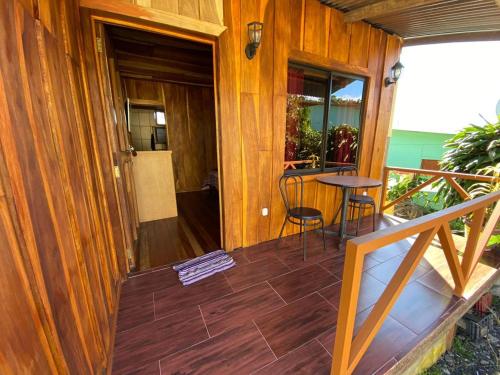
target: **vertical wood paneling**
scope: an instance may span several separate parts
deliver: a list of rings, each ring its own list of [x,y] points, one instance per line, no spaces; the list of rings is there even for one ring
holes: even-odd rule
[[[350,67],[361,67],[367,70],[367,92],[366,113],[360,152],[360,169],[362,174],[371,174],[373,144],[379,142],[383,134],[376,135],[379,121],[379,105],[384,106],[383,110],[390,112],[392,103],[380,100],[380,94],[384,89],[381,83],[386,44],[386,34],[365,23],[344,24],[342,13],[322,5],[317,0],[283,0],[250,2],[241,0],[234,0],[225,10],[235,10],[234,15],[226,12],[225,18],[239,20],[240,33],[232,25],[228,25],[227,35],[235,35],[239,43],[240,50],[228,51],[229,45],[220,45],[224,64],[227,54],[232,54],[236,63],[240,62],[241,69],[239,77],[240,108],[233,104],[233,111],[240,116],[241,133],[242,173],[234,175],[240,179],[243,221],[242,225],[243,237],[240,245],[247,246],[277,237],[284,217],[284,207],[279,193],[278,182],[283,170],[287,88],[287,66],[291,50],[302,50],[309,53],[310,65],[315,65],[315,55],[322,64],[344,64],[344,70],[349,71]],[[313,179],[307,179],[305,201],[315,207],[322,209],[327,220],[331,220],[341,200],[341,193],[336,189],[317,184]],[[247,41],[246,24],[254,19],[264,21],[263,41],[253,61],[246,60],[243,50]],[[230,162],[226,157],[224,134],[222,134],[222,173],[229,168]],[[265,207],[270,207],[270,218],[262,217],[261,210]],[[227,96],[220,90],[221,106],[227,106]],[[287,226],[287,234],[299,231],[297,227]],[[220,122],[221,127],[227,126],[223,117]],[[269,17],[274,12],[274,23]],[[272,83],[272,94],[268,90]],[[257,7],[262,11],[258,16]],[[228,150],[235,149],[232,144]]]
[[[395,84],[388,87],[386,87],[381,83],[381,93],[380,97],[379,110],[374,138],[373,154],[384,156],[371,159],[370,177],[381,179],[383,166],[385,165],[385,158],[387,150],[387,140],[390,124],[394,96]],[[382,76],[388,76],[391,68],[399,58],[401,47],[401,42],[399,38],[392,36],[387,36],[387,41],[385,53],[385,58],[382,72]]]
[[[329,43],[328,39],[329,37],[330,13],[330,8],[323,5],[318,0],[305,0],[304,27],[304,43],[303,50],[315,54],[322,56],[327,56]]]
[[[304,9],[306,0],[289,0],[287,12],[289,12],[290,44],[290,49],[303,50],[304,40]]]
[[[150,4],[149,6],[155,9],[163,10],[166,11],[179,14],[179,0],[150,0]]]
[[[33,5],[39,12],[29,9],[29,2],[6,1],[0,3],[0,40],[10,58],[0,60],[0,194],[0,240],[4,245],[0,261],[6,271],[0,278],[0,287],[3,299],[0,329],[5,337],[0,345],[2,349],[1,373],[100,373],[108,366],[111,353],[113,327],[120,281],[125,269],[118,266],[116,243],[122,239],[122,232],[114,237],[110,226],[109,203],[100,184],[102,167],[91,133],[89,106],[86,101],[87,77],[80,70],[81,45],[78,27],[79,19],[77,2],[68,1],[45,1]]]
[[[330,25],[329,44],[328,53],[328,57],[339,61],[343,63],[348,63],[349,57],[351,34],[351,23],[345,23],[343,19],[343,13],[334,9],[331,10]]]
[[[285,213],[278,186],[280,176],[283,174],[284,146],[285,133],[287,82],[288,60],[288,56],[291,37],[291,14],[288,10],[291,2],[296,0],[275,0],[275,17],[274,38],[276,42],[274,44],[274,56],[273,67],[274,71],[273,90],[273,140],[271,188],[270,222],[269,237],[274,238],[278,237]]]
[[[224,18],[228,30],[222,34],[219,40],[219,60],[218,71],[220,100],[219,105],[220,119],[219,126],[221,158],[221,178],[223,186],[223,208],[222,212],[224,224],[225,238],[224,244],[227,249],[232,249],[242,246],[243,217],[242,182],[242,156],[240,110],[240,66],[241,46],[240,37],[241,33],[240,20],[240,5],[238,0],[224,1]]]
[[[220,1],[213,1],[199,0],[199,13],[200,11],[199,18],[202,20],[218,24],[223,24],[222,15],[222,9]]]
[[[349,54],[349,64],[363,67],[367,67],[369,50],[370,32],[371,26],[364,22],[354,22],[351,27],[351,36]]]
[[[172,152],[176,192],[199,190],[202,186],[204,180],[212,169],[217,169],[217,157],[215,127],[214,100],[212,88],[166,83],[154,83],[163,89],[168,133],[169,148]],[[137,98],[142,99],[139,91]]]
[[[200,10],[199,1],[197,0],[180,0],[178,6],[178,8],[179,14],[185,16],[197,19],[200,19]]]

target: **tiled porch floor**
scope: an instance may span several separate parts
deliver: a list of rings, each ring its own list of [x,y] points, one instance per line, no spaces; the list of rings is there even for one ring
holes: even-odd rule
[[[338,249],[338,240],[332,236],[328,238],[327,251],[323,252],[320,236],[312,233],[309,237],[309,258],[303,263],[301,242],[297,235],[283,240],[277,252],[274,241],[231,253],[237,262],[236,267],[188,287],[183,287],[170,267],[162,268],[130,278],[122,287],[114,355],[113,374],[179,375],[190,374],[329,374],[340,293],[344,252]],[[439,248],[430,248],[369,349],[356,369],[357,374],[384,373],[464,301],[451,295],[453,283],[447,269],[446,261]],[[364,320],[410,247],[410,243],[403,242],[378,250],[366,260],[357,319],[357,325]],[[479,285],[495,273],[495,269],[482,266],[476,273],[474,284]],[[382,218],[377,221],[380,228],[391,225],[390,219]]]

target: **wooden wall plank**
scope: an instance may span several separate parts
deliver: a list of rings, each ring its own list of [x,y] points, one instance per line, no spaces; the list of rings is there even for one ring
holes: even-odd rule
[[[329,40],[328,57],[339,61],[343,63],[348,63],[349,57],[351,37],[351,23],[345,23],[343,19],[343,13],[332,8],[331,13],[330,21]]]
[[[199,9],[200,13],[199,15],[200,19],[206,21],[218,24],[223,25],[222,4],[219,0],[199,0]]]
[[[305,0],[304,27],[304,46],[302,50],[322,56],[327,56],[329,43],[328,39],[329,37],[330,13],[330,8],[321,4],[321,3],[316,0]]]
[[[269,238],[277,238],[285,215],[285,210],[279,190],[279,180],[283,173],[284,147],[287,98],[287,84],[288,58],[291,36],[290,20],[291,15],[288,9],[290,9],[290,1],[296,0],[275,0],[275,23],[274,30],[275,40],[280,42],[274,43],[274,62],[273,66],[274,70],[273,91],[273,136],[271,188],[270,223]]]
[[[224,245],[229,250],[242,246],[243,216],[242,187],[241,181],[242,175],[242,157],[240,111],[240,59],[236,56],[241,56],[240,27],[240,5],[238,0],[224,1],[224,17],[228,31],[222,34],[219,40],[217,54],[219,59],[217,73],[219,80],[219,125],[221,172],[221,179],[223,187],[223,208],[222,212],[225,234]]]
[[[289,23],[290,31],[290,49],[302,50],[304,45],[304,20],[305,12],[304,14],[305,2],[307,0],[289,0],[289,7],[287,11],[291,15],[289,16],[290,24]]]
[[[371,26],[364,22],[358,22],[351,24],[351,37],[349,53],[349,64],[363,67],[367,67],[368,62],[368,58],[370,35]]]
[[[179,0],[150,0],[150,4],[149,6],[155,9],[158,9],[174,13],[179,13]]]
[[[168,133],[169,148],[172,152],[176,192],[195,191],[201,189],[203,182],[207,177],[210,171],[217,168],[216,153],[215,122],[213,90],[209,88],[165,83],[157,83],[163,89]]]
[[[178,7],[179,14],[185,16],[190,17],[196,19],[200,19],[200,5],[198,0],[180,0],[179,3]]]
[[[372,158],[370,170],[370,177],[381,179],[383,167],[385,164],[385,157],[387,153],[387,139],[390,126],[395,89],[395,85],[386,87],[381,83],[381,89],[379,109],[374,140],[373,154],[382,156],[384,157]],[[382,71],[382,78],[389,74],[391,67],[398,61],[402,45],[400,38],[393,36],[387,36],[387,40],[385,54],[385,58]]]

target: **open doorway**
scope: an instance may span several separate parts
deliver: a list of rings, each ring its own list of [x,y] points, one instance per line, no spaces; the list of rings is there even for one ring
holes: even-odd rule
[[[106,25],[104,29],[105,46],[117,120],[117,137],[127,151],[131,167],[130,188],[123,189],[130,195],[126,200],[128,214],[137,227],[134,244],[135,269],[140,271],[197,256],[221,248],[220,204],[213,65],[212,45],[116,26]]]

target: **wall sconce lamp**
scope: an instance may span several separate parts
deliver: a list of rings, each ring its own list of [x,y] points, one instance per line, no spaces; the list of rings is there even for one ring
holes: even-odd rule
[[[395,84],[399,79],[401,74],[404,67],[400,62],[401,61],[397,61],[391,68],[390,77],[386,77],[384,82],[386,87],[390,86],[391,84]]]
[[[255,55],[258,47],[259,47],[261,40],[263,27],[263,23],[254,21],[255,22],[248,23],[248,32],[249,42],[246,46],[245,51],[247,57],[250,61]]]

